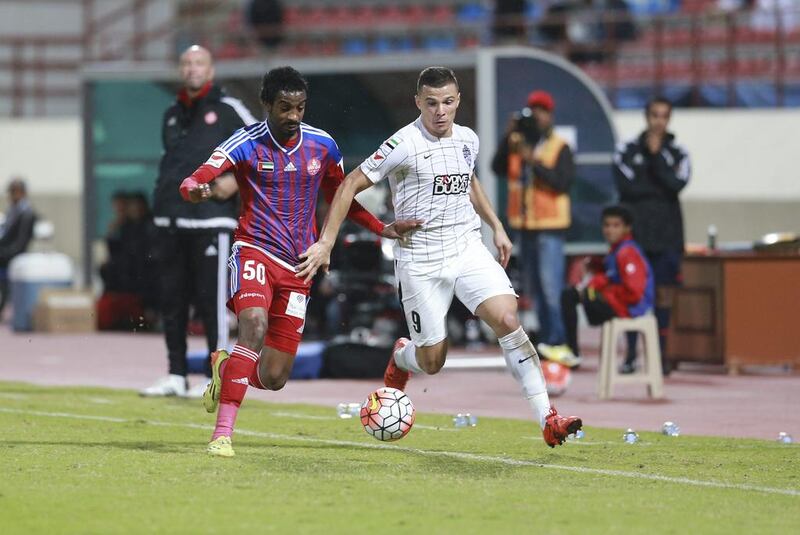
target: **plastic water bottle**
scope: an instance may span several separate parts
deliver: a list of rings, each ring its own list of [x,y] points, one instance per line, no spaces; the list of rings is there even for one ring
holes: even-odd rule
[[[665,421],[662,427],[662,434],[668,436],[676,437],[680,435],[680,430],[679,426],[674,423],[670,421]]]
[[[637,433],[633,430],[629,428],[623,435],[623,439],[625,443],[631,444],[635,444],[639,441],[639,437]]]
[[[777,440],[778,442],[786,444],[790,444],[794,442],[792,436],[785,432],[780,432]]]
[[[579,428],[575,433],[571,434],[568,435],[568,440],[579,440],[584,438],[585,434],[583,430]]]
[[[351,412],[350,407],[352,405],[357,405],[360,411],[360,405],[346,402],[342,402],[337,404],[337,414],[339,418],[344,419],[348,419],[353,417],[355,415]]]
[[[478,422],[478,417],[469,413],[459,413],[453,417],[453,422],[455,427],[459,428],[472,427],[476,427]]]
[[[352,417],[360,417],[361,404],[357,403],[348,403],[348,411]]]
[[[712,224],[707,227],[707,247],[709,251],[715,251],[717,248],[717,235],[718,231],[716,225]]]

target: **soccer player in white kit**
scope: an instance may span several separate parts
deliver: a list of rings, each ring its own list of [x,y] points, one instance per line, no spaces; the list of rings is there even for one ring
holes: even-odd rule
[[[350,173],[337,191],[319,240],[300,256],[297,276],[310,280],[319,269],[327,269],[336,236],[355,195],[383,179],[389,180],[396,218],[416,221],[420,226],[394,245],[395,267],[399,294],[412,340],[401,338],[396,343],[384,377],[385,385],[403,390],[411,373],[436,374],[444,364],[447,352],[446,316],[454,296],[492,328],[497,336],[508,367],[522,389],[540,423],[545,441],[550,447],[563,443],[567,436],[581,428],[581,418],[560,416],[550,404],[538,356],[518,319],[516,294],[504,270],[510,257],[512,245],[473,171],[480,146],[477,136],[471,129],[454,123],[460,97],[457,79],[451,70],[443,67],[429,67],[420,72],[415,100],[421,115],[380,145],[376,152]],[[481,219],[492,229],[499,258],[495,259],[481,241]]]

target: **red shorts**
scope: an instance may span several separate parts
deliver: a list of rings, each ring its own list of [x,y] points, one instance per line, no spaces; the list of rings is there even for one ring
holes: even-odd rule
[[[264,341],[265,345],[286,353],[294,355],[300,342],[305,322],[306,307],[310,290],[310,284],[306,284],[290,270],[254,247],[234,245],[229,261],[230,277],[229,299],[227,305],[238,316],[242,310],[253,307],[266,309],[268,320],[267,332]]]

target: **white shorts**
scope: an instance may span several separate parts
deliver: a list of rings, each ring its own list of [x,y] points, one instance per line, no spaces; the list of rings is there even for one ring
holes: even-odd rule
[[[429,346],[440,342],[447,337],[446,322],[447,314],[454,296],[458,298],[473,314],[480,304],[491,297],[499,295],[517,295],[505,271],[480,240],[475,240],[460,254],[442,261],[429,262],[413,261],[397,261],[395,267],[399,293],[411,338],[416,346]]]

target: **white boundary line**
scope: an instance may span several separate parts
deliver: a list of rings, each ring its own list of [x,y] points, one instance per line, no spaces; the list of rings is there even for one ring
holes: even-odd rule
[[[314,443],[370,449],[381,449],[405,452],[435,457],[444,457],[516,466],[533,467],[566,471],[579,473],[655,481],[691,486],[747,491],[800,497],[800,489],[787,489],[684,478],[615,470],[551,464],[502,457],[461,452],[428,450],[385,444],[373,444],[350,441],[286,435],[239,429],[235,431],[241,435],[280,440]],[[113,423],[135,423],[165,427],[179,427],[211,431],[215,428],[211,425],[169,422],[56,412],[49,412],[0,408],[0,412],[4,413],[98,421]]]

